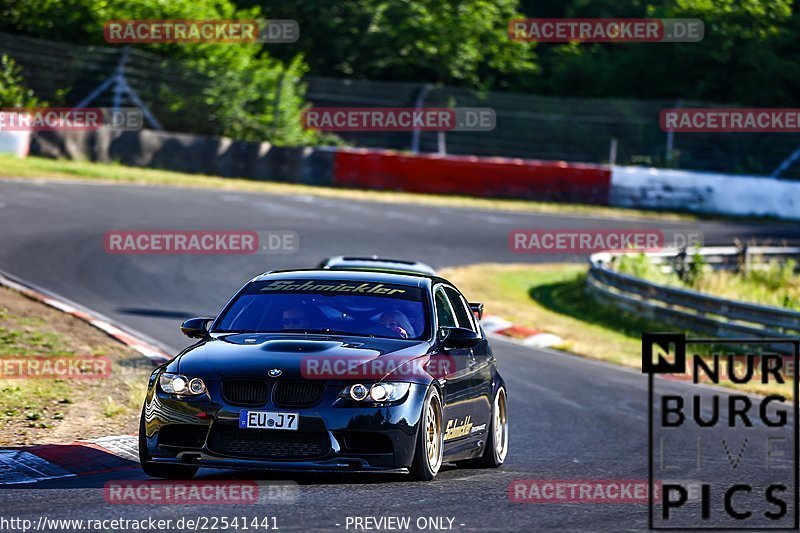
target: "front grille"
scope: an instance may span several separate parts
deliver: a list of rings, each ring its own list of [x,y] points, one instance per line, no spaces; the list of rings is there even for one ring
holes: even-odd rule
[[[283,407],[309,407],[314,405],[320,401],[324,393],[325,387],[322,383],[303,381],[293,382],[289,381],[287,382],[278,382],[275,386],[273,394],[273,403],[278,406]]]
[[[253,429],[218,428],[212,430],[209,437],[208,445],[210,450],[217,453],[242,457],[286,459],[298,459],[324,456],[330,451],[330,441],[327,433]]]
[[[225,380],[222,384],[222,393],[225,400],[229,403],[239,405],[249,405],[253,406],[262,405],[266,403],[269,396],[269,385],[266,381],[248,380]]]

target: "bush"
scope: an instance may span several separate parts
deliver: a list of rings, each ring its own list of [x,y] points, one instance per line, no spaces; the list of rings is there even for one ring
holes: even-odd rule
[[[688,266],[688,268],[683,281],[689,286],[695,288],[701,285],[709,269],[709,265],[705,257],[698,251],[693,254],[692,259]]]
[[[777,290],[784,289],[793,282],[797,265],[797,261],[790,259],[783,261],[771,260],[760,268],[752,268],[745,274],[748,279],[755,283],[761,284],[772,290]]]
[[[795,272],[799,263],[794,260],[772,260],[762,263],[755,263],[746,271],[736,272],[712,269],[705,258],[696,253],[682,276],[675,268],[671,273],[665,273],[644,254],[620,256],[615,265],[619,272],[660,284],[687,288],[728,299],[758,303],[764,305],[800,310],[800,277]]]
[[[658,265],[654,264],[647,255],[642,253],[634,255],[630,254],[619,256],[616,263],[617,270],[621,273],[648,280],[657,283],[667,284],[673,281],[672,277],[663,273]]]
[[[21,108],[38,107],[44,105],[35,96],[32,90],[25,87],[20,67],[16,65],[13,59],[4,54],[0,58],[0,107],[5,108]]]

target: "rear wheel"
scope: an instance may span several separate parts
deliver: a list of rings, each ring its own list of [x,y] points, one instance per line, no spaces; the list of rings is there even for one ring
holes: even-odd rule
[[[144,421],[145,417],[144,408],[140,418],[138,449],[140,464],[142,469],[146,475],[157,478],[174,479],[191,479],[200,468],[196,466],[191,466],[164,464],[156,464],[149,462],[151,458],[147,449],[146,442],[145,425]]]
[[[431,385],[423,404],[413,462],[411,469],[411,474],[414,479],[428,481],[433,479],[441,467],[443,454],[443,438],[442,423],[443,415],[441,398],[437,389]]]
[[[508,449],[508,421],[507,398],[505,388],[501,386],[498,390],[492,405],[492,410],[486,446],[481,457],[474,459],[457,462],[459,466],[478,468],[497,468],[503,464],[507,455]]]

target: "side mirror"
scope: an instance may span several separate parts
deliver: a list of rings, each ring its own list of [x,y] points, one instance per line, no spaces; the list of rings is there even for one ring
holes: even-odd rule
[[[439,339],[445,349],[450,348],[471,348],[478,344],[480,337],[477,333],[470,329],[455,327],[441,327],[439,330]]]
[[[209,336],[209,333],[207,327],[208,323],[215,319],[212,317],[198,317],[185,320],[180,327],[182,333],[190,338],[205,338]]]

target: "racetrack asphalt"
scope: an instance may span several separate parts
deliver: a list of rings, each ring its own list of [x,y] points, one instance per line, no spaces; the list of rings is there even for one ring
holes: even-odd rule
[[[184,317],[216,314],[233,292],[251,277],[266,270],[313,266],[326,256],[345,254],[374,254],[423,260],[437,267],[487,262],[586,261],[582,255],[512,254],[507,236],[513,229],[654,229],[703,232],[707,244],[731,244],[734,238],[800,242],[800,229],[790,224],[747,221],[666,222],[565,215],[518,213],[333,199],[136,186],[20,180],[0,180],[0,269],[79,303],[145,333],[175,351],[188,344],[176,327]],[[345,530],[347,516],[387,516],[452,517],[455,531],[612,530],[647,528],[646,504],[549,504],[511,503],[508,486],[515,479],[613,479],[642,480],[647,478],[647,381],[641,373],[548,350],[532,349],[499,339],[492,341],[501,371],[509,386],[511,446],[506,466],[497,470],[468,470],[446,466],[432,483],[412,483],[401,477],[288,475],[300,484],[299,500],[291,506],[166,506],[110,505],[103,500],[103,484],[112,479],[145,479],[139,471],[61,479],[0,490],[0,515],[28,518],[178,518],[184,516],[276,516],[281,530]],[[110,255],[104,251],[103,236],[109,230],[290,230],[301,238],[298,253],[283,255]],[[253,474],[201,471],[202,479],[251,478]],[[746,470],[744,475],[755,484],[767,480],[760,470]],[[664,381],[663,387],[687,393],[689,385]],[[776,432],[762,425],[755,430],[760,438]],[[732,482],[740,481],[742,470],[726,473]],[[288,476],[254,475],[257,479],[284,479]],[[794,424],[777,433],[792,437]]]

